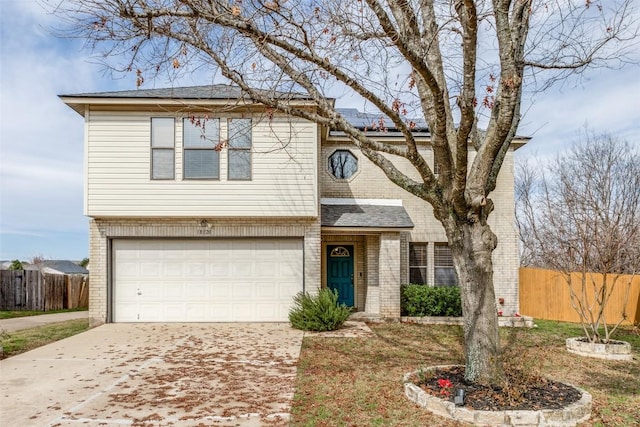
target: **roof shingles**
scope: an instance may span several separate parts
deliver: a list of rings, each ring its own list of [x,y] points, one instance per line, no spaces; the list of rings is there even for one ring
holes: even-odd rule
[[[321,225],[327,227],[373,228],[413,228],[414,224],[405,209],[401,206],[372,205],[360,204],[322,204],[321,215]]]

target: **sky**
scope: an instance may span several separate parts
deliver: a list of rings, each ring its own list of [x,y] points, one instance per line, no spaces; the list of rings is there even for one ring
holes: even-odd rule
[[[79,40],[57,38],[50,29],[56,24],[56,18],[46,13],[35,0],[0,0],[0,260],[22,259],[27,262],[37,255],[49,259],[67,259],[78,260],[88,256],[88,220],[83,214],[83,118],[60,101],[57,95],[77,93],[135,89],[135,74],[115,79],[105,72]],[[549,160],[576,139],[578,133],[586,124],[595,132],[609,132],[626,139],[635,146],[640,146],[640,67],[635,65],[619,70],[598,69],[590,72],[577,83],[553,88],[537,95],[525,107],[519,134],[533,137],[532,141],[517,152],[517,160],[533,156]],[[206,75],[186,77],[173,85],[211,84]],[[169,86],[169,82],[155,81],[144,88]],[[337,100],[337,107],[352,107]]]

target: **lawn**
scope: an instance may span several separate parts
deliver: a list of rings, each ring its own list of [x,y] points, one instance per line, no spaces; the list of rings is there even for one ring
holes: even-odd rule
[[[54,342],[85,331],[90,328],[88,319],[77,319],[60,322],[38,327],[9,332],[4,331],[0,331],[0,345],[3,349],[3,353],[0,357],[2,359],[19,354],[44,345]]]
[[[69,312],[86,311],[89,309],[85,307],[83,308],[66,309],[46,311],[31,311],[27,310],[21,311],[0,311],[0,320],[6,319],[17,318],[21,317],[34,316],[48,314],[52,314]]]
[[[402,375],[423,366],[463,363],[462,331],[459,326],[421,325],[388,323],[370,325],[376,337],[366,338],[343,338],[305,337],[298,369],[297,390],[294,398],[292,426],[455,426],[460,424],[437,417],[412,404],[403,396]],[[620,331],[614,338],[630,341],[636,356],[632,362],[619,362],[585,358],[567,353],[564,349],[564,338],[581,335],[581,327],[571,324],[537,320],[538,329],[502,329],[502,341],[510,360],[529,369],[541,371],[550,378],[580,386],[592,394],[594,407],[591,420],[585,426],[627,426],[640,425],[640,338],[637,329],[627,328]]]

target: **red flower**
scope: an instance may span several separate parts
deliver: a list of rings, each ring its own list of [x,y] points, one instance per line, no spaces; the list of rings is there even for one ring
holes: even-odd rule
[[[441,388],[451,388],[453,385],[450,380],[446,379],[440,379],[439,378],[438,383]]]
[[[441,388],[440,393],[442,396],[447,397],[451,395],[450,389],[454,386],[453,385],[450,380],[446,379],[438,379],[438,384]]]

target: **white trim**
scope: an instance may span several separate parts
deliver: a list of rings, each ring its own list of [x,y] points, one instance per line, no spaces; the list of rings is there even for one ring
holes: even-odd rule
[[[411,227],[352,227],[328,226],[321,226],[321,230],[323,233],[336,232],[341,232],[346,233],[343,235],[379,235],[380,232],[390,233],[406,231],[411,231],[414,229]]]
[[[88,203],[89,195],[88,197],[89,185],[89,142],[90,114],[90,110],[89,106],[85,106],[84,120],[83,129],[84,133],[83,138],[83,215],[88,216]]]
[[[389,206],[403,206],[402,199],[366,199],[344,198],[321,198],[321,204],[326,205],[366,205]]]

